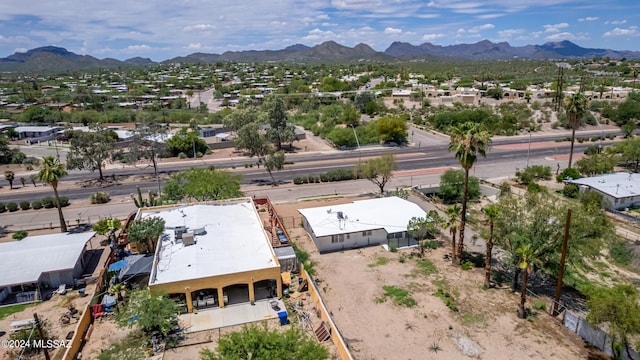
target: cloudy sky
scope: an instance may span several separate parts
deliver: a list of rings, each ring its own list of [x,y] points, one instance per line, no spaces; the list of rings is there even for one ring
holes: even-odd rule
[[[159,61],[196,52],[221,53],[225,51],[279,49],[298,43],[313,46],[329,40],[348,46],[365,43],[382,52],[395,40],[418,45],[425,42],[441,45],[475,42],[486,39],[496,42],[506,41],[515,46],[569,40],[584,47],[624,50],[640,50],[640,0],[480,0],[472,1],[450,0],[239,0],[232,1],[206,0],[32,0],[12,1],[0,1],[0,57],[46,45],[60,46],[79,54],[86,54],[101,58],[110,57],[122,60],[136,56],[147,57]]]

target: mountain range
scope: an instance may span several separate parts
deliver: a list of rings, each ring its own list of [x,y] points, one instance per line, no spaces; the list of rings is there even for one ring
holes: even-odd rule
[[[537,60],[606,57],[614,59],[626,58],[631,59],[640,59],[640,51],[621,51],[606,49],[583,48],[569,41],[551,42],[540,45],[512,46],[506,42],[493,43],[487,39],[476,43],[442,46],[429,43],[414,45],[404,42],[394,42],[383,52],[376,51],[366,44],[361,43],[353,47],[343,46],[331,40],[312,47],[300,44],[293,45],[280,50],[262,50],[228,51],[221,54],[195,53],[162,61],[161,63],[210,63],[232,61],[255,62],[343,63],[365,61],[384,62],[423,59],[437,60],[442,58],[465,60],[503,60],[516,58]],[[98,59],[89,55],[79,55],[60,47],[46,46],[33,49],[23,53],[16,53],[5,58],[0,58],[0,72],[17,72],[86,70],[102,68],[118,68],[137,67],[158,64],[147,58],[136,57],[122,61],[111,58]]]

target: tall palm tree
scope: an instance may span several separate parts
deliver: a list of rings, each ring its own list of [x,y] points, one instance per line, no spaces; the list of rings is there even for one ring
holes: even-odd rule
[[[464,234],[466,222],[466,218],[468,195],[469,171],[473,166],[477,159],[478,154],[486,157],[486,150],[491,142],[491,138],[489,133],[482,124],[471,122],[467,122],[457,126],[452,127],[450,133],[450,142],[448,150],[455,153],[455,157],[463,168],[465,172],[461,219],[460,223],[459,238],[457,256],[457,263],[460,262],[464,245]]]
[[[579,126],[582,119],[584,115],[587,110],[589,102],[588,98],[581,92],[577,92],[565,98],[564,103],[565,110],[567,115],[567,119],[568,123],[572,130],[571,140],[570,155],[569,159],[568,168],[571,168],[572,162],[575,138],[575,131]]]
[[[485,207],[483,211],[489,221],[489,237],[486,243],[485,271],[485,276],[484,285],[485,289],[490,287],[491,277],[492,255],[493,241],[494,227],[494,223],[498,215],[499,211],[499,205],[493,204]]]
[[[38,175],[38,179],[51,185],[54,192],[60,223],[61,232],[67,232],[67,228],[62,211],[58,191],[58,183],[61,178],[67,175],[64,164],[60,163],[60,161],[52,156],[45,156]]]
[[[448,207],[445,213],[447,214],[446,227],[449,229],[452,240],[452,262],[455,263],[456,261],[456,233],[458,229],[461,211],[460,212],[460,207],[456,204]]]

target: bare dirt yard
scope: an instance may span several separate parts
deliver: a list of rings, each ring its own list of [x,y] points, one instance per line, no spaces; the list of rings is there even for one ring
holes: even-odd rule
[[[543,310],[531,309],[535,313],[527,320],[518,319],[516,313],[520,294],[514,294],[506,284],[487,290],[482,289],[483,270],[478,268],[465,271],[444,259],[448,246],[427,252],[425,259],[419,259],[417,249],[406,249],[390,252],[378,246],[319,255],[305,231],[297,225],[287,229],[297,244],[311,254],[311,259],[315,262],[316,278],[325,301],[356,359],[508,359],[519,358],[542,359],[598,359],[602,354],[589,349],[583,340]],[[281,217],[300,217],[296,209],[349,202],[355,198],[339,198],[275,206]],[[530,300],[527,307],[534,308]],[[389,290],[386,296],[384,286]]]

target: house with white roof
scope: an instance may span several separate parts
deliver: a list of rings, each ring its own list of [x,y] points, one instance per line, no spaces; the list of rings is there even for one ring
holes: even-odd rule
[[[426,212],[415,203],[396,197],[387,197],[367,200],[360,200],[345,204],[302,209],[297,210],[303,216],[302,220],[303,226],[313,240],[320,253],[338,251],[366,246],[384,244],[394,244],[399,247],[417,244],[407,233],[407,226],[412,217],[426,217]]]
[[[583,190],[590,189],[598,192],[603,195],[604,199],[608,201],[613,209],[621,209],[635,207],[640,207],[640,174],[634,173],[616,172],[618,173],[608,174],[598,176],[569,180],[568,182],[579,186]]]
[[[94,236],[96,232],[84,232],[82,233],[59,233],[36,236],[29,236],[20,241],[0,243],[0,303],[9,296],[15,296],[18,302],[33,301],[37,291],[43,287],[56,288],[61,284],[74,285],[76,279],[81,278],[83,271],[89,260],[89,255],[86,251],[89,240]]]
[[[139,209],[136,215],[137,220],[158,217],[165,221],[165,231],[158,240],[149,282],[150,291],[166,293],[175,298],[189,312],[199,309],[252,302],[282,296],[282,284],[279,261],[271,245],[271,235],[266,231],[255,204],[251,197],[187,205],[163,206]]]

